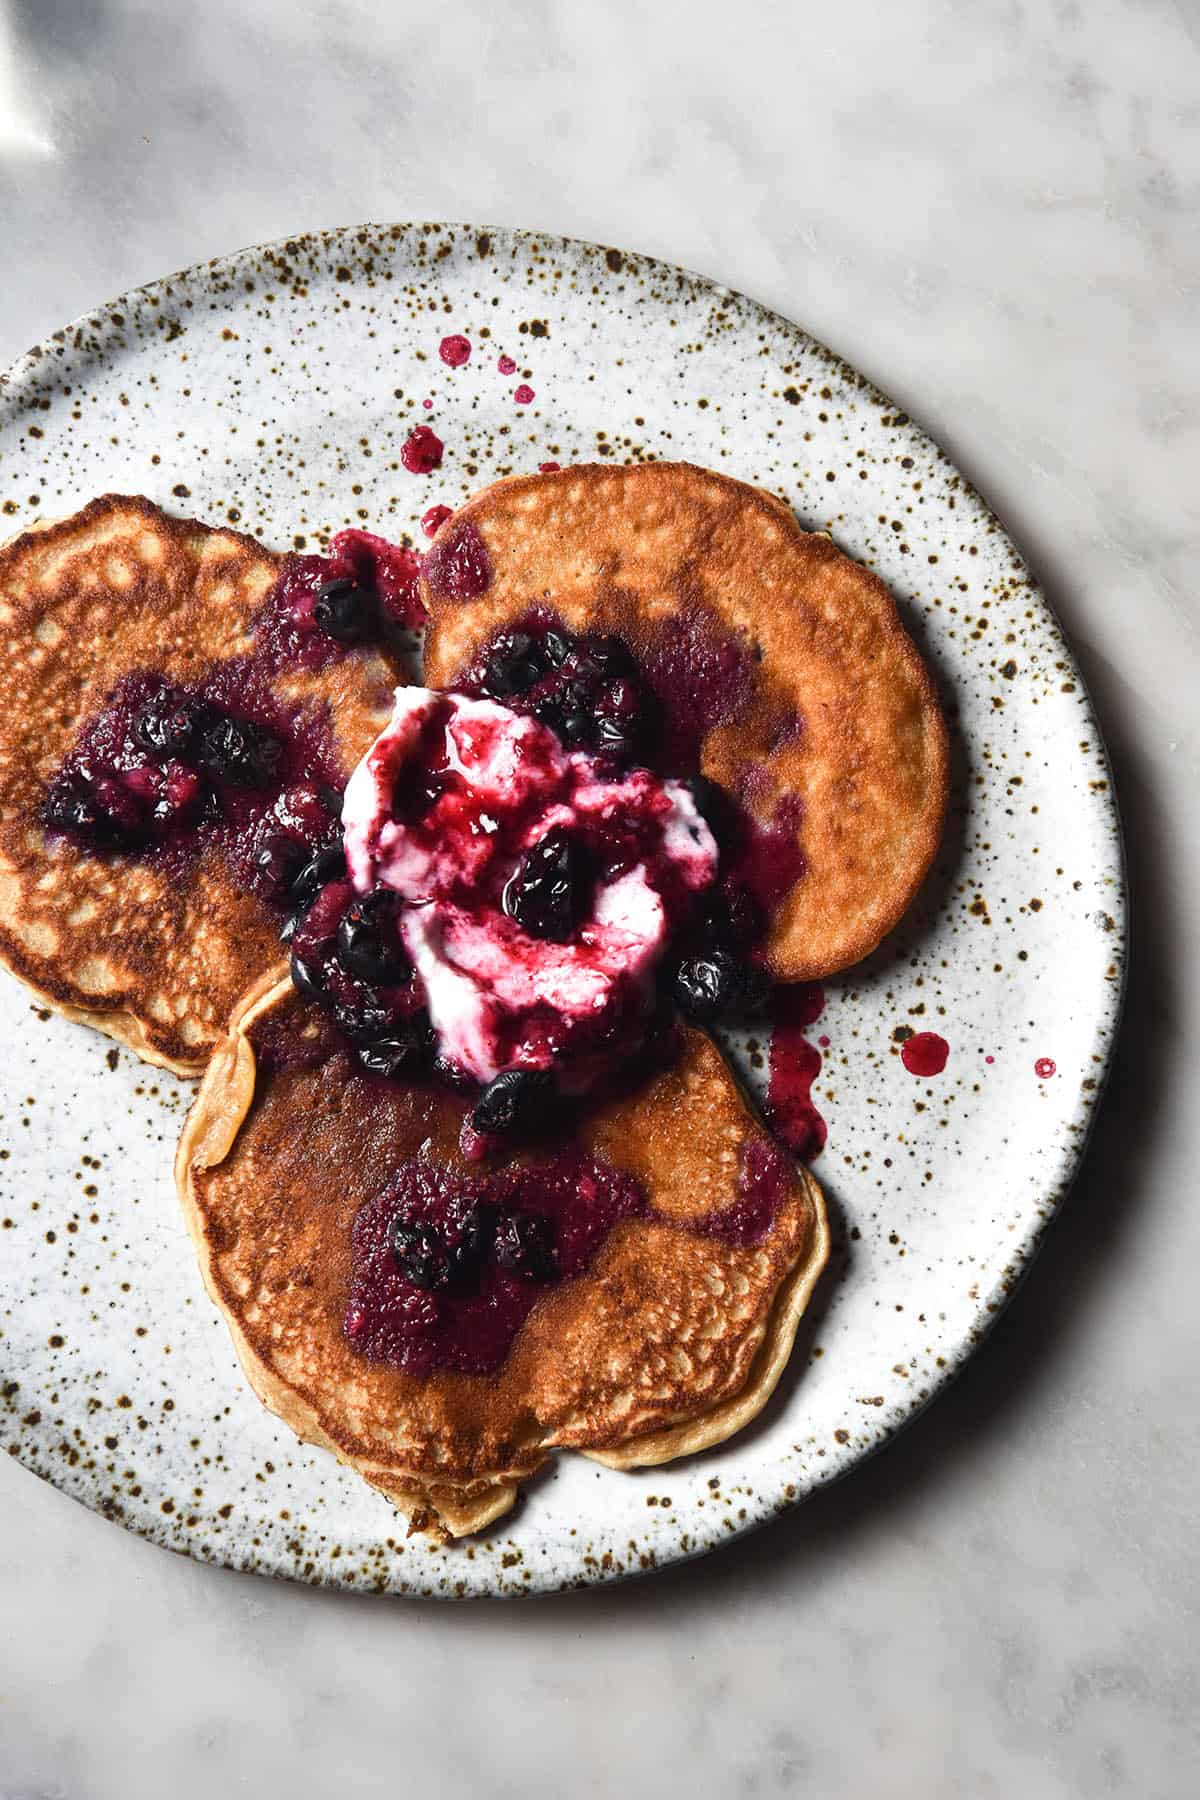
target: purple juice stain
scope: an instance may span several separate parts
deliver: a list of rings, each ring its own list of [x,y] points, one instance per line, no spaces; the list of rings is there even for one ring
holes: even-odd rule
[[[453,368],[463,367],[469,360],[472,352],[471,342],[463,334],[451,334],[442,339],[439,346],[439,355],[444,363]]]
[[[659,625],[651,642],[642,649],[641,661],[649,684],[661,709],[662,754],[669,765],[689,770],[697,767],[702,739],[713,729],[732,720],[753,697],[757,667],[751,646],[744,638],[727,632],[708,609],[692,603]]]
[[[730,863],[730,879],[751,893],[762,912],[768,916],[803,877],[807,866],[799,835],[804,811],[800,796],[788,795],[778,801],[766,821],[761,821],[743,809],[740,841]]]
[[[737,1184],[737,1196],[731,1205],[692,1223],[689,1228],[733,1246],[746,1247],[759,1244],[767,1237],[796,1177],[782,1151],[767,1138],[750,1138],[742,1147]]]

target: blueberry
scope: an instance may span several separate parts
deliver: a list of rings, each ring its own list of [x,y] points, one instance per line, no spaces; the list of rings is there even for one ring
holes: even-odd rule
[[[525,693],[545,673],[546,661],[540,644],[526,632],[509,632],[497,637],[487,657],[483,685],[488,693],[497,698],[507,698]]]
[[[505,886],[502,898],[503,911],[531,936],[557,942],[569,942],[590,901],[590,876],[585,847],[564,827],[553,827],[532,847]]]
[[[234,786],[259,787],[267,785],[276,774],[283,750],[282,742],[270,731],[252,721],[224,716],[211,723],[204,732],[200,755],[203,765],[212,776]]]
[[[538,1281],[552,1280],[558,1271],[553,1222],[545,1215],[527,1211],[517,1211],[503,1216],[497,1225],[493,1245],[493,1253],[496,1263],[504,1270]]]
[[[618,636],[607,634],[588,634],[579,639],[575,649],[575,667],[580,675],[601,677],[607,679],[628,674],[633,666],[632,656],[627,645]]]
[[[391,1249],[394,1262],[400,1275],[414,1286],[430,1291],[447,1286],[450,1279],[450,1261],[444,1238],[434,1225],[397,1218],[393,1222],[391,1230]]]
[[[305,910],[321,889],[331,882],[343,879],[346,874],[346,863],[343,849],[339,846],[331,846],[320,851],[300,867],[292,879],[290,893],[299,910]]]
[[[184,759],[196,744],[203,721],[203,707],[177,689],[167,688],[140,708],[133,720],[133,735],[142,746],[163,757]]]
[[[474,1284],[491,1247],[496,1228],[495,1209],[489,1206],[457,1202],[451,1207],[450,1220],[453,1232],[448,1251],[450,1281],[457,1285]]]
[[[313,608],[313,618],[319,629],[340,643],[349,644],[360,642],[372,634],[376,621],[376,597],[373,592],[360,586],[352,577],[338,577],[326,582],[318,589]]]
[[[350,973],[367,981],[388,985],[403,979],[408,967],[399,939],[394,897],[386,890],[377,891],[352,903],[342,917],[337,934],[337,954],[342,966]]]
[[[596,721],[590,709],[582,705],[570,703],[562,707],[558,732],[564,743],[571,748],[585,747],[592,742]]]
[[[365,988],[335,999],[333,1009],[334,1020],[342,1034],[356,1044],[371,1044],[394,1034],[396,1022],[394,1015],[373,990]]]
[[[394,1081],[421,1060],[423,1046],[419,1038],[412,1036],[389,1035],[359,1046],[357,1050],[358,1062],[370,1073]]]
[[[290,962],[290,973],[293,984],[301,994],[310,999],[317,1000],[322,999],[323,981],[322,974],[318,966],[293,953]]]
[[[545,1115],[552,1102],[554,1091],[552,1078],[547,1071],[515,1068],[500,1072],[483,1090],[471,1114],[471,1126],[481,1136],[501,1136],[528,1126]]]
[[[450,1058],[439,1054],[434,1057],[432,1065],[432,1072],[435,1078],[456,1092],[465,1093],[474,1091],[476,1084],[473,1078],[457,1063]]]
[[[638,717],[641,707],[641,698],[637,687],[633,681],[625,677],[618,677],[605,684],[596,698],[595,707],[598,714],[632,724]]]
[[[258,891],[270,898],[281,898],[293,890],[296,878],[307,857],[306,845],[293,838],[280,834],[273,834],[263,839],[254,856],[254,880]]]
[[[634,725],[630,725],[618,718],[597,716],[592,723],[592,741],[597,753],[612,757],[622,762],[633,762],[637,758],[641,736]]]
[[[83,782],[74,777],[66,777],[56,782],[49,792],[43,807],[43,823],[48,830],[67,833],[96,848],[114,848],[120,845],[123,835],[118,824],[99,803]]]
[[[558,692],[552,692],[538,698],[534,704],[533,711],[537,720],[565,741],[564,712]]]
[[[570,634],[554,629],[547,629],[541,637],[540,646],[544,657],[550,668],[558,668],[564,663],[574,648],[575,640]]]
[[[721,1019],[747,1017],[761,1011],[768,997],[769,981],[763,972],[743,962],[727,949],[715,948],[681,961],[674,972],[672,986],[675,999],[686,1015],[700,1022],[714,1022]]]

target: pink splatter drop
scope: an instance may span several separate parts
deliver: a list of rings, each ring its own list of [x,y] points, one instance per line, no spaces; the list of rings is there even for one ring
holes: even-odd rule
[[[989,1065],[993,1065],[995,1060],[994,1056],[989,1054],[990,1055],[985,1056],[985,1063]]]
[[[501,374],[507,376],[516,372],[517,365],[514,359],[506,354],[500,354],[497,363],[497,368]]]
[[[529,384],[521,383],[514,391],[514,400],[519,405],[529,404],[535,397],[535,392]]]
[[[471,342],[462,334],[452,334],[443,338],[439,346],[439,354],[443,362],[454,369],[467,364],[472,352]]]
[[[560,470],[562,464],[553,460],[538,463],[538,468],[539,472],[552,472]]]
[[[430,427],[422,425],[413,428],[401,449],[401,460],[405,469],[414,474],[428,474],[440,467],[443,458],[444,444]]]
[[[1052,1059],[1044,1057],[1038,1059],[1035,1063],[1035,1072],[1039,1079],[1045,1080],[1054,1076],[1056,1072],[1056,1063]]]
[[[452,509],[444,504],[438,504],[429,508],[422,516],[421,522],[423,530],[427,536],[433,537],[443,523],[452,516]]]
[[[423,409],[431,409],[433,405],[433,400],[430,398],[425,398],[422,402]]]
[[[930,1077],[941,1073],[945,1067],[949,1053],[949,1047],[945,1039],[934,1033],[925,1032],[916,1034],[904,1042],[901,1048],[901,1059],[905,1068],[912,1074],[919,1077]]]

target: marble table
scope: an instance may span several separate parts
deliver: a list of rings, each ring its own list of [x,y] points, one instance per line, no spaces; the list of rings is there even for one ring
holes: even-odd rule
[[[1136,922],[1128,1014],[1108,1101],[1076,1192],[1019,1299],[963,1379],[883,1456],[781,1523],[711,1559],[625,1588],[510,1606],[381,1603],[238,1577],[176,1559],[125,1535],[6,1462],[0,1470],[0,1795],[5,1800],[137,1800],[233,1793],[701,1795],[1185,1797],[1198,1792],[1196,1280],[1200,977],[1190,948],[1200,924],[1200,601],[1200,12],[1193,3],[811,5],[757,0],[738,7],[475,0],[438,9],[367,1],[211,0],[201,8],[118,0],[0,0],[0,361],[110,293],[244,243],[359,218],[450,217],[539,226],[642,249],[749,290],[836,346],[937,435],[1010,524],[1072,635],[1107,730],[1126,822]]]

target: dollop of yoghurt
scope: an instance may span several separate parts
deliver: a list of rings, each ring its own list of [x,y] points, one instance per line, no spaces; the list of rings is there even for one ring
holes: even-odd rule
[[[674,928],[717,874],[718,848],[687,786],[640,769],[612,770],[598,757],[566,749],[549,728],[494,701],[409,686],[397,690],[392,719],[359,764],[346,787],[342,818],[349,877],[360,895],[385,886],[401,897],[401,937],[420,982],[442,1058],[481,1084],[509,1067],[556,1068],[564,1091],[580,1091],[639,1040],[655,971]],[[566,943],[531,935],[503,910],[503,889],[531,849],[556,827],[582,841],[593,877],[576,928]]]

